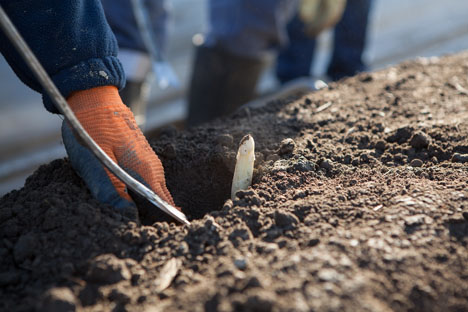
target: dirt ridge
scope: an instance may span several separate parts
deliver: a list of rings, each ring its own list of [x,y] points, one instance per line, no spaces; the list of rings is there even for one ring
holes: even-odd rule
[[[160,216],[141,202],[142,225],[93,199],[66,159],[57,160],[38,169],[26,182],[24,188],[5,195],[0,202],[0,311],[11,311],[316,311],[464,311],[468,310],[468,96],[468,52],[442,58],[419,59],[372,73],[366,73],[332,84],[326,89],[310,94],[299,94],[272,102],[263,107],[242,109],[234,115],[188,132],[168,128],[149,141],[164,163],[168,185],[176,202],[192,220],[191,227],[156,221]],[[237,193],[235,201],[228,200],[237,144],[247,132],[255,137],[257,161],[253,187]]]

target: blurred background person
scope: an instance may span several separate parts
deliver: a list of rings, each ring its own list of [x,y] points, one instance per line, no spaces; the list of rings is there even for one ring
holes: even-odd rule
[[[345,14],[336,28],[336,41],[332,61],[329,68],[329,75],[336,79],[365,69],[362,59],[370,0],[350,0],[346,9],[344,10],[346,0],[305,0],[295,1],[277,0],[273,1],[263,0],[246,1],[223,0],[209,0],[209,27],[203,40],[196,48],[192,76],[188,93],[188,112],[187,125],[190,127],[233,112],[241,105],[255,98],[257,83],[268,62],[268,55],[280,50],[276,71],[279,80],[283,83],[296,78],[309,75],[315,46],[315,37],[324,29],[335,24],[344,12]],[[147,43],[142,36],[141,22],[138,18],[138,7],[133,4],[138,1],[151,23],[151,34],[158,49],[163,53],[167,41],[166,26],[168,18],[167,0],[101,0],[109,23],[119,43],[119,58],[123,64],[127,79],[127,85],[121,92],[122,99],[132,110],[136,116],[137,123],[143,128],[152,79],[152,62]],[[296,17],[289,23],[295,13]]]
[[[282,83],[298,77],[309,75],[315,44],[314,38],[324,29],[335,25],[345,11],[346,16],[340,21],[341,25],[336,37],[343,46],[335,50],[333,63],[329,70],[335,77],[364,69],[361,57],[365,38],[358,38],[366,31],[368,8],[363,4],[371,1],[350,1],[354,4],[344,11],[346,0],[301,0],[297,1],[237,0],[210,0],[209,5],[209,27],[205,37],[198,42],[188,94],[188,109],[187,126],[191,127],[234,112],[240,106],[255,98],[257,83],[268,62],[268,57],[281,49],[277,72]],[[358,30],[349,30],[350,23]],[[356,25],[355,19],[360,19],[360,25]],[[361,13],[366,17],[357,16],[356,12]]]
[[[209,15],[208,20],[208,30],[196,47],[195,56],[188,93],[188,109],[187,126],[191,127],[224,115],[231,113],[254,97],[257,82],[265,66],[269,54],[287,41],[286,26],[296,11],[298,1],[286,0],[208,0]]]
[[[326,74],[328,79],[334,81],[368,70],[368,67],[363,60],[363,53],[366,45],[366,41],[368,30],[368,24],[372,0],[347,0],[344,11],[341,18],[336,25],[334,30],[332,54]],[[309,77],[311,73],[311,66],[314,59],[314,54],[317,44],[317,40],[310,35],[319,35],[307,33],[307,26],[298,14],[297,14],[287,27],[289,42],[278,54],[275,71],[277,79],[282,84],[301,77]]]

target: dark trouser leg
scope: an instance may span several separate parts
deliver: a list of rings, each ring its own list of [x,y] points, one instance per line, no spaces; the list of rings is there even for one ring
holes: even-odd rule
[[[310,76],[311,66],[314,55],[314,52],[316,44],[316,40],[309,37],[304,33],[304,25],[300,18],[296,15],[292,21],[288,24],[287,29],[289,40],[289,44],[282,49],[280,51],[277,58],[276,69],[276,75],[281,84],[288,82],[297,78]]]
[[[237,56],[233,55],[215,47],[209,47],[201,46],[196,49],[194,65],[189,89],[188,100],[188,116],[187,125],[191,127],[231,113],[243,104],[254,98],[256,85],[265,63],[261,60]]]
[[[334,35],[334,48],[332,58],[327,73],[332,80],[338,80],[347,76],[352,76],[359,72],[365,71],[367,68],[362,59],[363,52],[365,47],[368,21],[372,0],[348,0],[343,16],[335,28]]]

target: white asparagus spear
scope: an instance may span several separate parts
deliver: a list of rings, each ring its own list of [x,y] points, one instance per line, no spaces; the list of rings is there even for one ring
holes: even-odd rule
[[[231,199],[234,200],[236,192],[240,190],[245,190],[251,185],[255,158],[255,145],[254,140],[251,135],[245,135],[240,142],[238,152],[236,158],[236,164],[232,184],[231,195]]]

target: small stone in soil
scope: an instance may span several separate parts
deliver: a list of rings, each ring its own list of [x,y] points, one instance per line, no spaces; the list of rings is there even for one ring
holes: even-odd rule
[[[130,302],[131,301],[130,297],[121,290],[117,288],[114,288],[109,295],[108,298],[110,301],[117,302],[121,304],[126,304]]]
[[[299,223],[299,219],[293,214],[292,213],[276,211],[275,214],[275,220],[276,224],[280,227],[289,228]]]
[[[466,154],[454,153],[452,157],[452,162],[458,162],[463,163],[468,162],[468,154]]]
[[[235,265],[237,269],[241,270],[245,270],[247,266],[247,260],[244,258],[238,258],[234,260],[234,265]]]
[[[426,148],[430,143],[430,138],[426,133],[422,132],[417,132],[419,133],[414,134],[410,140],[409,144],[413,147],[418,149],[422,148]]]
[[[410,162],[410,166],[415,167],[422,167],[423,163],[422,160],[418,159],[414,159]]]
[[[376,142],[375,147],[377,150],[384,151],[386,148],[386,142],[382,140],[380,140]]]
[[[226,201],[223,206],[223,209],[231,209],[233,206],[233,201],[230,199],[226,200]]]
[[[319,271],[318,276],[318,277],[321,281],[328,282],[338,282],[340,279],[341,281],[341,277],[336,271],[336,270],[326,268]]]
[[[292,154],[295,148],[295,144],[294,140],[290,138],[285,138],[287,139],[282,140],[280,144],[280,147],[278,153],[280,155],[285,155]]]
[[[402,144],[406,142],[411,138],[413,130],[413,128],[409,127],[404,127],[397,129],[395,133],[389,136],[386,140],[391,143],[398,142],[396,143]]]
[[[307,245],[310,247],[313,247],[319,244],[320,242],[321,241],[317,238],[313,238],[311,239],[310,239]]]
[[[242,289],[245,290],[249,288],[263,288],[263,286],[259,279],[255,276],[253,276],[249,278]]]
[[[332,161],[328,159],[324,159],[320,165],[320,167],[326,170],[331,170],[333,168]]]
[[[363,163],[368,163],[369,161],[369,155],[365,154],[361,154],[360,157],[360,162]]]

